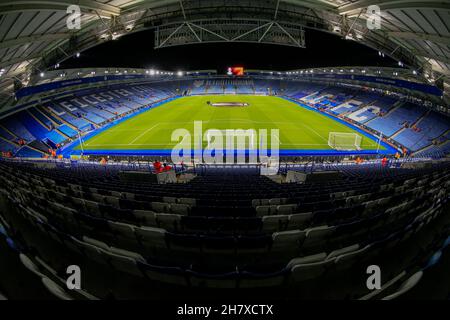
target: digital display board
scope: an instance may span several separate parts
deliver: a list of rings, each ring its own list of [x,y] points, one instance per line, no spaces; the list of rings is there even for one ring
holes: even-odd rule
[[[244,76],[244,67],[240,66],[236,66],[232,67],[228,67],[227,72],[228,75],[233,76]]]

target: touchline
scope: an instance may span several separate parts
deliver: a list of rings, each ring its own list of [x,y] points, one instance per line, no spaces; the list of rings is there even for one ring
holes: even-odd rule
[[[184,128],[175,129],[172,133],[171,137],[171,141],[177,143],[172,150],[171,154],[172,160],[175,163],[196,161],[197,163],[216,164],[252,163],[275,164],[279,163],[279,129],[270,129],[270,150],[268,147],[268,129],[226,129],[222,130],[216,129],[210,129],[203,131],[203,121],[194,121],[194,133]],[[202,148],[205,142],[207,147]]]

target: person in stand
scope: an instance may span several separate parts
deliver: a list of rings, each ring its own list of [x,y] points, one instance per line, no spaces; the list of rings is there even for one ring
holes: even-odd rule
[[[107,163],[107,161],[105,157],[102,157],[100,161],[101,166],[102,165],[106,165]]]
[[[388,163],[388,160],[386,156],[384,156],[381,162],[382,163],[382,167],[386,167]]]
[[[162,166],[160,162],[159,161],[155,161],[153,164],[154,169],[156,173],[158,173],[162,172]]]

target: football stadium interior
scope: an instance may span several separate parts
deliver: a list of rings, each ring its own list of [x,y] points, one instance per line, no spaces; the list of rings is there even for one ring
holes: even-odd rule
[[[450,1],[298,0],[204,0],[125,0],[37,1],[0,1],[0,300],[42,299],[47,300],[129,300],[218,302],[228,298],[294,302],[301,300],[335,300],[450,299]],[[190,49],[200,55],[195,68],[152,67],[133,62],[133,50],[106,50],[103,57],[97,49],[147,32],[151,32],[151,46],[164,63],[167,51],[181,57]],[[206,61],[225,62],[227,53],[215,56],[208,48],[245,44],[268,62],[250,69],[241,60],[221,70]],[[308,49],[310,32],[339,40],[339,47],[322,42],[320,64],[310,64],[306,55],[296,68],[270,67],[275,59],[281,67],[289,58],[277,53],[293,49],[299,57]],[[374,55],[363,65],[355,65],[351,57],[365,54],[346,47],[357,45]],[[118,61],[112,65],[82,63],[84,56]],[[349,55],[342,64],[330,63],[334,50]]]

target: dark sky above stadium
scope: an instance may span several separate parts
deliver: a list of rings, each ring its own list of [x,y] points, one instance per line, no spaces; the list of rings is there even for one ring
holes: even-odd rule
[[[220,73],[225,73],[228,66],[241,65],[248,69],[278,70],[282,71],[300,68],[319,67],[352,66],[397,66],[396,62],[389,58],[379,57],[378,52],[363,45],[326,33],[308,29],[305,36],[307,49],[263,44],[231,43],[198,44],[158,49],[154,49],[154,38],[153,31],[142,31],[122,37],[115,41],[110,41],[93,48],[82,53],[80,58],[72,58],[61,64],[61,68],[100,67],[151,68],[170,71],[211,69],[216,70]]]

